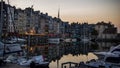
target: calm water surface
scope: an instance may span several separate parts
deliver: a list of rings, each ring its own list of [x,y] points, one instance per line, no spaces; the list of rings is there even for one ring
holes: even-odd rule
[[[98,59],[98,57],[96,55],[95,56],[93,52],[100,51],[107,51],[109,50],[111,46],[116,46],[117,44],[118,43],[104,42],[73,42],[75,43],[68,42],[70,43],[62,42],[64,43],[56,44],[58,45],[52,44],[44,46],[38,46],[35,48],[35,52],[32,53],[36,53],[41,54],[47,58],[50,63],[49,66],[51,68],[61,68],[61,64],[67,62],[75,62],[77,63],[84,62],[88,61],[92,59]],[[67,68],[69,68],[68,65]]]
[[[92,59],[97,59],[97,57],[92,53],[88,53],[88,55],[81,55],[83,54],[76,56],[74,56],[70,54],[66,55],[63,55],[63,58],[62,56],[60,60],[52,61],[49,66],[51,68],[61,68],[61,64],[67,62],[74,62],[78,63],[83,61],[84,62],[88,61]],[[67,68],[69,67],[68,65]]]
[[[111,46],[116,46],[117,44],[118,43],[104,42],[91,42],[83,43],[79,42],[81,43],[70,43],[69,45],[64,43],[63,45],[67,45],[61,48],[60,45],[57,49],[58,52],[56,54],[59,52],[59,56],[61,56],[61,57],[57,57],[56,59],[53,59],[49,65],[50,68],[61,68],[61,64],[67,62],[76,62],[77,63],[84,62],[88,61],[92,59],[98,59],[98,57],[92,53],[95,51],[108,51],[109,50]],[[67,68],[69,68],[69,65],[67,65]],[[61,51],[62,52],[62,56],[61,55]],[[51,55],[54,56],[56,55]]]

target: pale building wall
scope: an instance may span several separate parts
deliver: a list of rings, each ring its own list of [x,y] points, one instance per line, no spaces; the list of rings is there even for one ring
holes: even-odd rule
[[[9,7],[7,8],[8,12],[7,11],[8,15],[8,32],[14,32],[14,23],[13,25],[14,21],[14,8],[13,7]]]

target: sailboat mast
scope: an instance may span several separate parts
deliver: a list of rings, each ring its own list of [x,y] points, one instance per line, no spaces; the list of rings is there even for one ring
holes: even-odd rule
[[[3,0],[1,0],[1,14],[0,18],[1,16],[0,21],[0,42],[2,40],[1,35],[2,37],[2,32],[3,20]]]

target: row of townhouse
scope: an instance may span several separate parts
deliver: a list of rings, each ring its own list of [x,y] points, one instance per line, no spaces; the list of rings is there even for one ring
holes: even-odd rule
[[[2,29],[2,33],[5,34],[11,32],[16,32],[20,34],[30,33],[35,34],[33,33],[38,34],[60,34],[60,35],[64,34],[68,32],[67,28],[69,25],[69,23],[67,22],[63,22],[60,18],[54,17],[54,18],[48,15],[48,13],[45,13],[45,14],[39,11],[33,11],[35,10],[31,7],[30,7],[23,9],[18,8],[18,10],[15,6],[11,6],[7,4],[4,1],[3,3],[3,16],[4,14],[3,19],[4,19],[1,25],[3,25],[1,31]]]
[[[69,24],[69,22],[65,22],[60,19],[58,15],[58,17],[53,17],[48,15],[48,13],[45,13],[45,14],[39,11],[33,11],[35,10],[31,7],[30,7],[23,9],[18,8],[18,10],[15,6],[11,6],[7,4],[6,5],[4,1],[3,4],[3,23],[0,22],[0,25],[2,25],[2,29],[1,29],[3,34],[5,34],[11,32],[16,32],[20,34],[24,34],[28,33],[35,34],[48,34],[50,36],[54,36],[52,35],[59,37],[57,36],[68,37],[76,37],[81,38],[86,37],[91,38],[104,39],[108,38],[106,39],[112,39],[116,38],[117,34],[117,28],[110,22],[107,23],[102,21],[103,22],[99,22],[96,24],[80,23],[73,23]],[[1,6],[1,1],[0,4]]]
[[[71,27],[71,32],[73,37],[77,37],[76,36],[82,39],[82,38],[97,39],[116,39],[118,35],[117,31],[117,27],[113,26],[115,25],[110,22],[107,23],[103,21],[102,21],[100,22],[99,22],[95,24],[81,23],[83,24],[77,23],[72,23],[70,27]]]

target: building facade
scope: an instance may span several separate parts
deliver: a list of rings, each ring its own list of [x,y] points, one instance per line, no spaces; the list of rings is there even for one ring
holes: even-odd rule
[[[95,29],[96,29],[98,33],[98,37],[96,38],[101,39],[115,39],[117,35],[117,28],[113,26],[115,25],[111,24],[111,22],[106,23],[102,21],[103,22],[98,22],[95,27]]]

